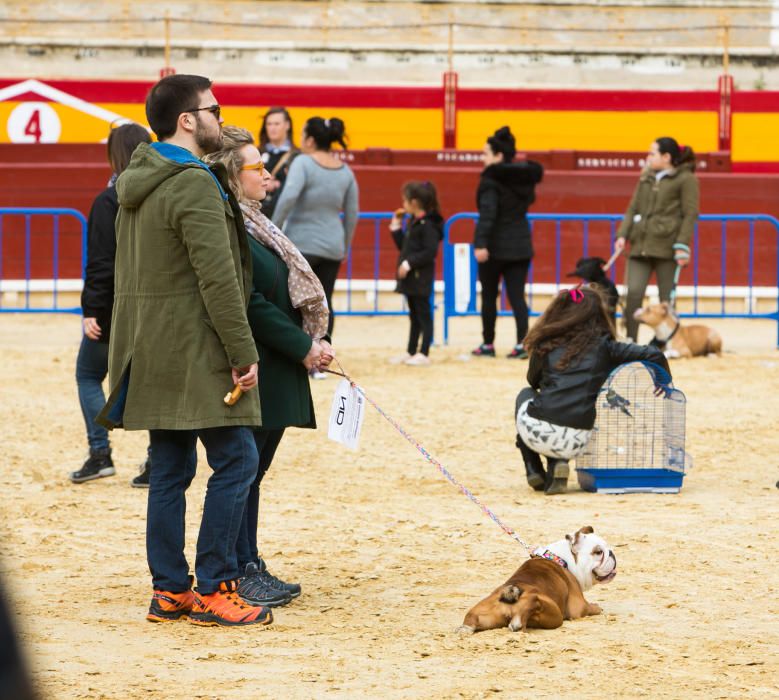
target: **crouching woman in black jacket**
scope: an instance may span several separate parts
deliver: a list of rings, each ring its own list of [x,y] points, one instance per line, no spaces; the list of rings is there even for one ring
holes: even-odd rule
[[[430,299],[433,289],[435,274],[435,261],[440,242],[443,236],[443,220],[439,210],[436,189],[431,182],[410,181],[404,184],[402,191],[402,208],[395,212],[390,224],[390,230],[394,241],[400,252],[398,260],[396,291],[406,296],[409,311],[410,329],[406,355],[389,360],[394,363],[422,366],[430,364],[429,351],[433,336],[433,320]],[[405,232],[402,223],[404,214],[412,216]]]
[[[545,490],[546,495],[566,492],[569,469],[567,461],[581,454],[588,442],[595,422],[597,396],[608,375],[621,364],[637,361],[647,361],[659,365],[671,376],[665,355],[655,347],[617,342],[613,323],[609,317],[605,297],[598,287],[583,286],[561,291],[554,299],[527,336],[525,344],[531,356],[527,376],[529,386],[519,393],[516,403],[517,445],[523,456],[528,484],[536,490]],[[541,453],[547,457],[547,470],[545,474],[540,457]]]
[[[483,342],[472,355],[495,357],[494,339],[500,278],[503,278],[516,323],[516,344],[507,357],[521,359],[528,357],[522,343],[528,329],[528,310],[525,298],[525,284],[533,252],[529,223],[526,216],[529,207],[535,200],[535,186],[543,179],[542,165],[530,160],[513,162],[516,154],[515,139],[508,127],[503,127],[487,140],[482,159],[486,167],[482,173],[477,192],[477,204],[479,215],[474,237],[474,254],[477,261],[482,301],[481,311]]]

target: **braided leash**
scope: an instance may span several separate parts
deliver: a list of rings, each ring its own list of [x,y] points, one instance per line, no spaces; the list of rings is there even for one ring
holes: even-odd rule
[[[494,522],[506,533],[526,549],[529,555],[534,550],[511,528],[504,524],[492,510],[486,506],[466,487],[458,482],[450,472],[439,462],[412,436],[367,395],[365,391],[344,371],[342,366],[336,357],[336,363],[340,369],[340,372],[329,369],[323,370],[329,373],[337,375],[347,379],[354,388],[362,394],[366,401],[376,409],[378,413],[394,427],[402,436],[422,454],[425,459],[438,469],[440,473],[464,495],[475,504]]]

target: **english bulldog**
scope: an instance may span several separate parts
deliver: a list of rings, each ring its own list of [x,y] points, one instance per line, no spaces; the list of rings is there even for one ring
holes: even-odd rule
[[[524,562],[508,580],[470,610],[458,631],[466,634],[508,626],[511,631],[518,631],[533,628],[553,629],[562,626],[562,621],[600,614],[602,608],[585,600],[583,593],[597,583],[607,583],[616,576],[616,558],[606,542],[595,534],[592,527],[586,526],[545,547],[537,547],[528,561]]]
[[[722,349],[722,343],[721,338],[717,332],[707,326],[699,324],[684,326],[674,311],[666,301],[636,310],[634,314],[635,319],[650,326],[655,331],[655,342],[660,348],[664,348],[664,352],[667,358],[686,358],[707,355],[712,352],[720,356]]]

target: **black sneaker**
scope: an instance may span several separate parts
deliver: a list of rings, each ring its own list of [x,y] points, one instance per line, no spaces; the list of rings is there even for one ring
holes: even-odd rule
[[[264,561],[261,557],[259,560],[259,574],[269,587],[287,592],[293,599],[301,595],[301,585],[296,583],[287,583],[270,574]]]
[[[135,488],[149,488],[149,484],[151,465],[151,461],[148,457],[140,467],[139,474],[131,480],[131,486]]]
[[[88,458],[84,463],[81,469],[70,474],[70,480],[74,483],[82,483],[87,481],[110,476],[115,475],[115,469],[112,460],[110,447],[102,450],[90,450],[90,454]]]
[[[529,355],[524,348],[522,344],[516,344],[512,350],[506,357],[510,359],[528,359]]]
[[[472,351],[471,355],[475,356],[486,357],[496,357],[495,349],[493,344],[485,344],[483,343],[477,348]]]
[[[291,601],[292,596],[285,590],[270,586],[256,564],[252,562],[246,565],[244,577],[239,580],[237,591],[240,598],[251,605],[257,606],[276,607],[285,605]]]

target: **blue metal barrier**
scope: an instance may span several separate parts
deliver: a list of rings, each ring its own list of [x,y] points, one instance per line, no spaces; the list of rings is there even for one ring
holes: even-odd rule
[[[388,222],[393,217],[393,212],[360,212],[358,216],[358,226],[360,221],[373,221],[373,269],[372,290],[364,289],[359,291],[373,291],[373,303],[372,308],[364,309],[354,309],[352,305],[353,284],[352,267],[354,241],[346,257],[346,310],[334,311],[335,316],[393,316],[406,315],[405,299],[402,295],[398,295],[400,308],[396,310],[379,310],[380,256],[381,248],[380,244],[381,222]]]
[[[719,318],[762,318],[777,321],[777,347],[779,347],[779,220],[769,215],[755,214],[704,214],[699,217],[699,222],[720,222],[720,308],[718,312],[703,312],[699,307],[700,253],[701,245],[699,227],[696,223],[692,247],[693,303],[692,312],[680,314],[686,317]],[[24,278],[16,291],[24,292],[24,305],[4,307],[0,296],[0,312],[63,312],[80,313],[80,306],[64,307],[59,305],[60,281],[60,217],[73,217],[80,227],[82,279],[87,257],[87,220],[79,211],[67,208],[0,208],[0,291],[6,292],[10,289],[5,277],[4,244],[4,225],[8,217],[24,217],[23,243]],[[346,310],[335,312],[340,315],[397,316],[407,314],[403,295],[398,295],[398,310],[380,310],[379,305],[381,287],[380,244],[382,223],[391,220],[392,212],[362,212],[358,220],[373,222],[373,279],[359,291],[372,292],[373,298],[370,308],[354,309],[352,302],[353,288],[353,249],[347,256],[345,270]],[[477,221],[477,213],[460,213],[452,216],[445,222],[443,251],[444,269],[444,342],[448,341],[450,317],[479,315],[476,305],[477,266],[470,245],[468,252],[470,276],[467,282],[468,301],[466,308],[457,309],[454,243],[449,239],[452,225],[460,221]],[[770,224],[776,235],[777,272],[776,277],[776,309],[769,312],[756,312],[754,306],[755,225],[760,222]],[[747,307],[744,313],[735,313],[726,309],[728,223],[742,222],[748,224]],[[36,307],[30,305],[30,294],[36,282],[32,278],[33,244],[32,227],[33,217],[52,217],[51,240],[52,306]],[[623,217],[617,214],[545,214],[528,214],[531,227],[537,222],[552,222],[554,226],[554,284],[559,287],[562,277],[562,227],[565,222],[581,222],[581,254],[586,256],[589,249],[590,223],[605,222],[609,224],[609,244],[612,249],[618,223]],[[533,316],[540,312],[532,309],[533,297],[531,285],[528,300]],[[504,292],[500,315],[507,315]],[[533,269],[531,264],[528,281],[532,285]]]
[[[81,212],[68,208],[12,208],[0,208],[0,291],[4,293],[10,292],[4,272],[4,224],[8,217],[20,216],[24,218],[24,250],[23,254],[24,264],[24,277],[22,287],[19,291],[24,292],[24,306],[4,307],[0,293],[0,312],[60,312],[81,313],[80,306],[70,307],[59,306],[60,258],[60,217],[72,217],[77,221],[81,230],[81,274],[83,278],[86,261],[87,231],[87,221]],[[34,217],[52,217],[52,285],[51,289],[52,305],[45,307],[30,306],[30,294],[34,285],[32,278],[33,245],[32,240],[32,222]]]
[[[682,317],[719,318],[759,318],[775,320],[777,324],[777,347],[779,347],[779,220],[772,216],[759,214],[707,214],[699,216],[699,222],[721,222],[720,246],[721,264],[720,276],[721,296],[719,313],[701,312],[699,308],[699,288],[700,242],[699,225],[696,224],[692,247],[693,289],[693,309],[691,313],[681,313]],[[478,315],[476,300],[477,265],[470,245],[468,255],[470,277],[467,281],[467,306],[458,310],[456,296],[455,248],[450,239],[450,231],[453,224],[465,220],[477,222],[478,213],[461,213],[452,216],[446,222],[444,230],[444,343],[448,342],[450,317]],[[776,279],[777,305],[775,311],[760,313],[754,312],[753,295],[755,244],[755,225],[758,221],[773,225],[776,237],[777,273]],[[740,222],[749,224],[748,265],[748,309],[743,313],[734,313],[726,310],[727,226],[728,222]],[[532,230],[534,222],[553,222],[555,226],[554,240],[555,260],[554,283],[558,288],[561,283],[561,235],[563,222],[578,222],[582,224],[582,256],[588,255],[590,229],[590,222],[609,222],[609,250],[613,249],[617,224],[624,216],[616,214],[528,214]],[[511,311],[506,310],[504,291],[499,315],[511,315]],[[532,309],[533,292],[527,294],[531,315],[538,315],[540,311]],[[533,281],[533,269],[531,264],[528,279],[530,285]],[[614,272],[612,267],[611,275],[613,280]]]

